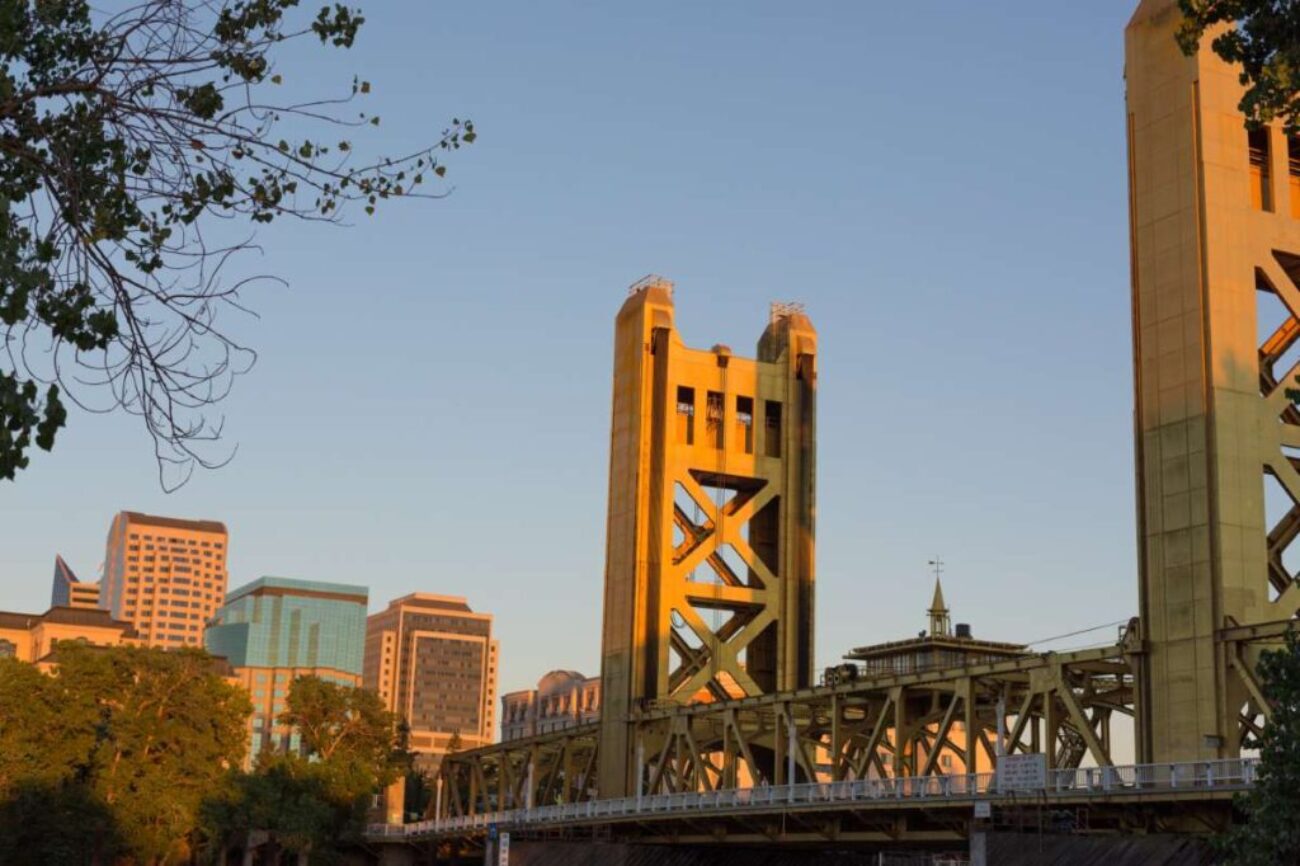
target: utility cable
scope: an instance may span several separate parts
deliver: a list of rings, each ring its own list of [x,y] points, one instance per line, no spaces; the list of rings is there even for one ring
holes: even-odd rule
[[[1025,644],[1025,646],[1034,646],[1040,644],[1089,633],[1099,630],[1125,624],[1130,620],[1127,619],[1106,623],[1092,627],[1030,642]]]

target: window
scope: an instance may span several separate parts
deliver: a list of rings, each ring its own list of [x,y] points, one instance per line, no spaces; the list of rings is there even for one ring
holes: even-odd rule
[[[17,645],[9,640],[0,639],[0,658],[14,658],[17,654]]]
[[[736,396],[736,441],[742,445],[744,453],[753,454],[753,398],[745,396]]]
[[[779,458],[782,453],[782,404],[778,401],[765,401],[765,456]]]
[[[676,408],[677,426],[677,440],[678,444],[694,445],[694,437],[695,394],[694,389],[680,385],[677,389],[677,404]]]
[[[709,391],[707,395],[706,410],[706,427],[709,441],[713,448],[722,449],[723,443],[724,394],[717,392]]]
[[[1290,217],[1300,219],[1300,137],[1290,136],[1288,140],[1288,171],[1290,210]]]
[[[1270,157],[1270,128],[1265,127],[1248,131],[1248,144],[1251,203],[1258,210],[1273,211]]]

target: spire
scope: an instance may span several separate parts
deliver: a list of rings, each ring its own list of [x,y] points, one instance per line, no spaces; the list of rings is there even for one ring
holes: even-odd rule
[[[936,577],[935,589],[929,612],[933,614],[937,612],[948,613],[943,597],[940,579]]]
[[[949,612],[943,597],[940,578],[936,575],[934,595],[928,612],[930,619],[930,627],[929,632],[932,637],[948,636],[950,632],[950,621]]]

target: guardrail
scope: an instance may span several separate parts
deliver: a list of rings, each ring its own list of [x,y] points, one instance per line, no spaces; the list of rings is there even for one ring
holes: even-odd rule
[[[996,773],[862,779],[850,781],[805,783],[699,792],[660,794],[538,806],[430,820],[403,825],[375,824],[368,829],[372,838],[403,838],[461,834],[481,830],[493,825],[506,830],[690,812],[695,815],[770,810],[777,808],[812,808],[858,802],[956,801],[999,798],[1011,795],[1059,798],[1109,796],[1121,794],[1243,789],[1253,785],[1257,762],[1254,758],[1211,761],[1048,770],[1043,786],[1032,787],[999,785]]]

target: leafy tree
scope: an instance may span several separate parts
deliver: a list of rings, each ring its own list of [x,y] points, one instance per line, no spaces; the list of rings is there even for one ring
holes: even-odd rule
[[[74,779],[85,764],[94,748],[96,715],[93,701],[84,695],[72,693],[31,665],[7,657],[0,660],[0,797],[8,795],[22,785],[58,786]]]
[[[0,862],[12,866],[83,866],[87,863],[109,863],[124,850],[119,839],[113,814],[99,798],[84,785],[67,782],[53,783],[25,780],[14,787],[0,802]]]
[[[341,49],[351,48],[365,19],[356,10],[337,3],[298,18],[299,0],[143,0],[96,12],[86,0],[0,0],[0,479],[11,479],[28,464],[32,444],[49,451],[67,419],[66,398],[98,411],[119,408],[138,415],[153,439],[164,487],[182,483],[194,466],[224,462],[210,450],[223,425],[208,413],[256,356],[227,332],[221,314],[242,308],[239,293],[248,281],[229,275],[233,255],[252,246],[250,231],[283,215],[332,223],[350,203],[372,213],[382,199],[439,196],[423,185],[445,175],[439,156],[475,139],[473,123],[456,119],[431,144],[392,158],[359,158],[348,131],[379,124],[378,116],[344,109],[370,91],[370,83],[357,79],[335,97],[276,98],[288,89],[276,59],[289,43],[306,40]]]
[[[1260,749],[1255,786],[1237,802],[1247,818],[1221,841],[1221,852],[1229,862],[1243,866],[1272,866],[1285,863],[1300,863],[1300,825],[1295,818],[1300,812],[1300,635],[1293,630],[1288,632],[1283,649],[1263,652],[1257,668],[1262,690],[1270,705],[1271,717],[1260,736],[1247,742],[1248,747]]]
[[[399,777],[406,768],[396,717],[385,709],[378,696],[368,690],[341,685],[313,676],[304,676],[293,681],[286,699],[286,709],[279,717],[278,722],[298,730],[304,754],[318,762],[325,776],[333,799],[337,802],[352,802],[365,797]]]
[[[89,698],[94,705],[94,744],[80,773],[88,788],[112,813],[124,845],[142,864],[188,856],[202,801],[219,787],[228,768],[241,762],[247,743],[246,722],[252,708],[245,692],[221,678],[207,653],[191,649],[168,651],[127,646],[107,648],[64,643],[58,647],[56,685],[65,694]]]
[[[261,754],[254,773],[232,772],[221,792],[204,803],[201,824],[205,834],[214,844],[209,846],[209,857],[215,860],[221,848],[247,844],[251,829],[267,834],[265,844],[271,862],[276,862],[280,852],[326,851],[337,824],[338,808],[328,797],[323,777],[312,764],[296,756],[266,752]]]
[[[252,774],[231,773],[222,792],[210,800],[203,809],[204,835],[212,842],[209,853],[246,841],[250,831],[267,834],[263,850],[275,863],[280,851],[311,852],[315,860],[327,859],[345,843],[356,840],[363,826],[371,797],[376,790],[401,776],[409,764],[401,743],[401,727],[373,693],[306,675],[293,681],[279,723],[297,729],[302,752],[262,752]]]
[[[1241,66],[1240,81],[1247,88],[1239,106],[1251,128],[1281,118],[1289,135],[1300,129],[1300,4],[1273,0],[1178,0],[1184,19],[1177,36],[1180,47],[1189,56],[1194,55],[1204,34],[1225,24],[1236,25],[1218,33],[1211,42],[1212,50],[1224,60]]]

